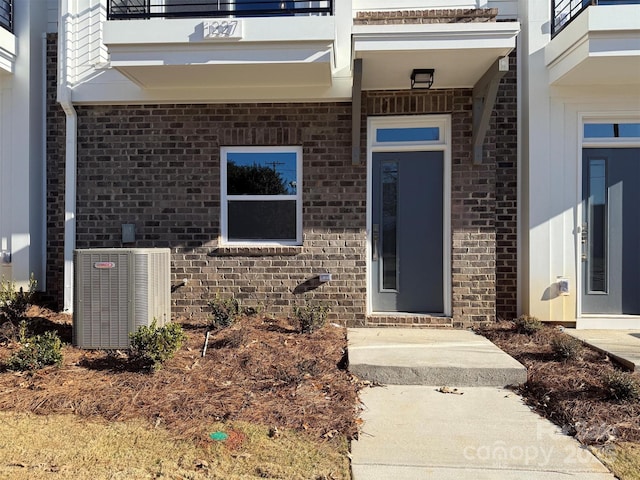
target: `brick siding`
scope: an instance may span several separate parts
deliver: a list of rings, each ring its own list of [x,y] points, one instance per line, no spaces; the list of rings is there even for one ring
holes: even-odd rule
[[[497,172],[496,187],[496,314],[499,319],[514,319],[517,314],[517,282],[518,278],[517,265],[517,210],[517,92],[516,57],[515,53],[510,56],[510,70],[502,79],[492,119],[493,130],[492,135],[495,139],[495,151]]]
[[[241,104],[211,105],[112,105],[78,106],[77,248],[120,247],[121,223],[135,223],[136,247],[170,247],[172,251],[172,284],[177,285],[186,277],[187,283],[172,294],[174,316],[196,317],[207,315],[207,301],[217,295],[238,297],[244,305],[262,305],[275,314],[290,314],[292,307],[313,299],[331,305],[331,320],[350,325],[426,325],[462,327],[495,320],[496,313],[515,310],[515,127],[514,92],[501,93],[497,117],[487,138],[485,162],[475,166],[471,153],[471,89],[423,91],[363,92],[363,119],[372,115],[385,115],[447,113],[452,115],[452,318],[421,316],[398,317],[366,316],[366,164],[351,165],[351,104],[347,103]],[[218,246],[220,199],[220,147],[226,145],[303,145],[303,246],[261,249]],[[48,284],[51,295],[61,298],[62,276],[64,157],[64,119],[50,94],[48,140]],[[326,271],[334,274],[331,283],[318,284],[317,275]],[[367,122],[363,122],[362,148],[365,152]]]
[[[489,8],[487,9],[441,9],[419,10],[381,11],[365,11],[357,12],[354,25],[407,24],[461,23],[495,22],[498,12],[498,8]]]
[[[46,253],[47,257],[46,276],[46,282],[47,288],[46,297],[51,303],[54,309],[60,310],[63,306],[64,232],[65,205],[65,115],[60,105],[56,103],[57,89],[57,34],[47,34],[47,110],[46,153],[47,157],[46,172],[47,194],[46,192],[47,238]]]

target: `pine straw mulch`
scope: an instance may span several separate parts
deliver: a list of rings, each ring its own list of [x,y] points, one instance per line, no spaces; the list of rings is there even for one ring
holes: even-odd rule
[[[340,433],[350,439],[357,434],[357,383],[344,368],[346,333],[344,328],[328,325],[311,334],[299,334],[286,319],[270,319],[257,317],[244,317],[231,327],[211,334],[205,358],[201,356],[206,330],[206,322],[187,321],[181,322],[189,340],[162,369],[153,374],[132,371],[123,353],[78,349],[66,344],[63,350],[64,362],[60,368],[50,367],[31,373],[20,373],[0,369],[0,409],[41,414],[74,414],[87,418],[114,421],[142,418],[154,425],[163,425],[179,437],[201,441],[206,438],[213,422],[231,420],[253,422],[277,428],[299,429],[319,438],[329,439]],[[71,341],[71,317],[34,306],[27,312],[34,330],[56,329],[65,342]],[[4,342],[0,347],[0,366],[18,346]]]
[[[613,399],[603,380],[607,373],[619,368],[606,355],[585,347],[579,359],[563,361],[555,355],[551,342],[555,337],[566,334],[556,327],[548,326],[530,336],[516,332],[513,322],[499,322],[478,331],[525,366],[528,371],[528,382],[518,387],[517,391],[532,408],[561,427],[584,444],[590,445],[603,444],[611,440],[640,443],[640,400],[620,401]],[[640,375],[635,373],[637,378],[640,383]]]

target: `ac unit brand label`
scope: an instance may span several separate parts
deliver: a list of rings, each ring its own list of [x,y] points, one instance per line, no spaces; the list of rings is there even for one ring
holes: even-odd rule
[[[99,269],[110,269],[115,268],[116,264],[113,262],[98,262],[94,263],[94,268]]]

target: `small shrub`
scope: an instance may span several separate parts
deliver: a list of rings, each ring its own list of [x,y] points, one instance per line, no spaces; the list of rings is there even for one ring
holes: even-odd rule
[[[223,299],[217,296],[214,300],[211,300],[207,303],[212,310],[212,318],[210,324],[211,327],[215,329],[225,328],[234,324],[240,312],[240,306],[238,300],[234,298],[229,298]]]
[[[532,335],[534,334],[543,328],[543,324],[540,320],[533,316],[523,314],[514,321],[517,331],[524,334],[528,335]]]
[[[603,380],[605,386],[613,399],[620,401],[632,401],[640,399],[640,383],[631,373],[615,370],[605,374]]]
[[[20,371],[40,369],[48,365],[55,365],[59,366],[62,362],[62,343],[56,332],[48,331],[43,334],[27,338],[21,349],[10,357],[7,363],[7,368]]]
[[[174,355],[184,342],[186,337],[182,328],[179,324],[171,322],[162,327],[158,327],[155,319],[150,326],[140,326],[135,333],[130,334],[131,343],[130,354],[130,359],[144,368],[148,368],[152,370],[157,370],[169,359]]]
[[[324,305],[306,305],[303,307],[294,306],[294,314],[298,321],[301,333],[311,333],[325,326],[327,314],[329,310],[329,307]]]
[[[579,359],[583,351],[584,347],[581,341],[569,335],[561,334],[553,338],[551,345],[556,355],[565,360],[574,360]]]
[[[29,280],[28,291],[25,292],[21,286],[17,291],[15,281],[5,281],[3,278],[0,282],[0,324],[9,322],[16,327],[25,318],[27,310],[32,302],[36,290],[37,282],[32,274]]]

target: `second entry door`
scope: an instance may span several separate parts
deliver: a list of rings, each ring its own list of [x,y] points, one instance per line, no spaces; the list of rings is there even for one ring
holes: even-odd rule
[[[373,312],[439,313],[444,313],[443,256],[443,228],[444,154],[440,151],[418,151],[414,152],[374,152],[372,158],[371,291]]]

